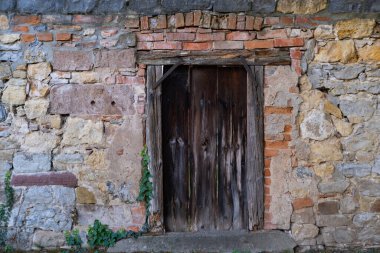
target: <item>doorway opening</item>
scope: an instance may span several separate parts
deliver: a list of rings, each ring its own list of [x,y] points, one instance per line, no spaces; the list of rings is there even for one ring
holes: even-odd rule
[[[251,75],[247,75],[247,69],[240,66],[225,66],[203,65],[197,66],[181,65],[174,69],[170,66],[148,66],[147,143],[150,150],[154,188],[156,195],[153,201],[153,212],[159,213],[165,231],[172,232],[251,230],[263,228],[263,164],[262,79],[262,67],[251,67],[252,71]],[[252,72],[255,80],[252,81]]]

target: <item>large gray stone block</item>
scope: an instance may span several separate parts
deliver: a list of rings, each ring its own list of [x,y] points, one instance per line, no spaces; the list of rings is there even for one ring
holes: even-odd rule
[[[34,13],[32,14],[52,13],[57,11],[57,5],[62,1],[50,0],[17,0],[17,10],[22,13]]]
[[[320,192],[325,194],[328,193],[342,193],[347,189],[350,184],[348,181],[343,181],[343,180],[341,181],[331,182],[327,182],[319,183],[318,188]]]
[[[160,6],[158,0],[130,0],[129,4],[129,8],[134,11],[140,14],[158,14],[157,11]]]
[[[276,5],[277,0],[253,0],[252,7],[252,11],[255,13],[271,13],[275,11]]]
[[[96,13],[119,13],[123,11],[126,5],[126,1],[124,0],[100,0],[95,10],[93,11]]]
[[[63,7],[62,12],[65,13],[88,13],[92,11],[96,5],[96,0],[83,0],[77,1],[79,0],[65,0],[65,4]]]
[[[0,3],[0,11],[9,11],[13,10],[15,6],[16,0],[1,0]]]
[[[49,154],[34,154],[20,153],[16,153],[14,157],[13,162],[14,171],[17,173],[26,173],[43,172],[50,171],[51,167],[51,155]]]
[[[184,1],[172,0],[162,0],[162,7],[163,11],[167,13],[180,12],[186,12],[192,10],[206,10],[211,8],[211,0],[188,0]]]
[[[251,2],[247,0],[237,0],[233,1],[227,0],[216,0],[216,2],[214,4],[213,10],[217,12],[232,12],[247,11],[251,10]]]
[[[359,189],[360,195],[370,197],[380,197],[380,184],[377,182],[372,180],[368,180],[361,180],[357,183],[359,183]]]
[[[329,12],[334,13],[347,13],[354,12],[358,13],[363,12],[376,12],[380,11],[380,2],[377,0],[331,0],[329,6]]]
[[[352,163],[348,163],[344,164],[341,164],[335,167],[340,171],[347,177],[363,177],[367,176],[371,174],[371,165],[367,164],[359,164]]]

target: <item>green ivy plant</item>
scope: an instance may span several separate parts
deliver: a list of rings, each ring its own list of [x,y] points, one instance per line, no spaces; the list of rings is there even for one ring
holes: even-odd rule
[[[8,222],[10,215],[14,202],[14,190],[11,185],[11,178],[12,174],[11,171],[7,171],[5,175],[4,184],[5,197],[6,197],[5,203],[0,205],[0,248],[4,248],[4,250],[6,250],[10,248],[10,246],[6,244]]]
[[[149,166],[150,158],[149,156],[147,147],[145,146],[141,152],[140,154],[142,158],[142,177],[140,183],[140,188],[139,195],[136,201],[140,201],[145,203],[146,209],[146,220],[145,225],[144,227],[148,228],[148,222],[150,214],[150,203],[153,196],[153,185],[150,179],[151,179],[152,176],[149,170]]]
[[[76,253],[80,253],[85,252],[83,248],[82,247],[82,240],[79,234],[79,230],[77,229],[72,230],[74,231],[65,231],[64,235],[65,235],[66,244],[71,247],[72,251],[73,251]],[[62,253],[67,253],[70,251],[65,251]]]

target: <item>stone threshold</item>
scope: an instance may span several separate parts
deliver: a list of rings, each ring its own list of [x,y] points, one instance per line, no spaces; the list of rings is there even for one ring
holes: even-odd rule
[[[253,253],[260,252],[294,252],[296,244],[290,236],[284,232],[278,231],[260,231],[256,232],[238,231],[216,232],[187,232],[183,233],[175,232],[167,233],[163,235],[147,235],[136,239],[132,238],[119,241],[114,247],[109,249],[108,252],[116,253],[123,252],[179,252],[183,253],[192,252],[224,252],[228,253],[235,252],[249,252]]]

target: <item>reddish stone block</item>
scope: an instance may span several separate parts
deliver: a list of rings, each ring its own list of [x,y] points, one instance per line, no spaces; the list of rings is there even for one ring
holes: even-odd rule
[[[229,40],[251,40],[255,38],[255,33],[253,32],[231,32],[226,35],[226,39]]]
[[[290,114],[292,113],[292,109],[294,108],[290,107],[280,107],[266,106],[264,109],[264,113],[265,115],[272,114]]]
[[[70,33],[57,33],[56,36],[56,40],[59,41],[67,41],[71,40],[72,34]]]
[[[228,29],[232,30],[236,29],[237,19],[237,15],[233,13],[231,13],[228,15],[227,28]]]
[[[176,13],[175,16],[175,27],[177,28],[184,27],[185,25],[185,21],[183,13]]]
[[[137,41],[141,42],[156,41],[163,41],[164,39],[164,34],[162,33],[146,33],[148,34],[136,33]]]
[[[281,16],[280,19],[280,24],[285,25],[292,25],[294,21],[294,18],[289,16]]]
[[[40,23],[41,22],[41,18],[38,16],[33,15],[23,16],[17,15],[13,17],[13,23],[16,25],[22,24],[26,24],[35,25]]]
[[[41,23],[51,23],[58,24],[71,23],[72,19],[72,16],[70,15],[64,15],[58,14],[56,15],[43,15],[41,21]]]
[[[380,199],[378,199],[374,201],[371,206],[370,211],[373,212],[380,213]]]
[[[272,39],[268,39],[270,40],[256,40],[248,41],[244,42],[245,49],[249,49],[266,48],[272,48],[274,47],[274,43]]]
[[[163,29],[167,28],[167,22],[166,15],[159,15],[159,16],[152,18],[150,18],[150,28],[154,30],[159,29]]]
[[[136,62],[135,49],[130,48],[132,49],[126,49],[104,50],[100,50],[95,53],[95,67],[109,67],[113,69],[124,68],[133,68],[136,66]]]
[[[272,159],[265,159],[264,162],[264,167],[266,168],[270,168],[271,160]]]
[[[194,15],[191,11],[190,13],[186,13],[185,16],[185,26],[193,26],[194,22]]]
[[[293,59],[301,59],[302,57],[302,51],[298,48],[291,48],[290,51],[290,57]]]
[[[295,22],[297,25],[306,26],[316,26],[319,24],[315,22],[314,22],[308,17],[300,16],[296,16]]]
[[[263,20],[265,20],[261,17],[255,17],[253,29],[258,31],[261,30],[263,24]]]
[[[289,146],[289,142],[287,141],[265,141],[265,148],[272,149],[287,149]]]
[[[119,75],[117,76],[116,77],[116,83],[119,84],[137,85],[144,85],[145,83],[145,79],[144,77],[134,76],[125,76]]]
[[[149,18],[148,16],[144,16],[140,18],[140,24],[141,24],[140,26],[141,30],[149,30]]]
[[[48,173],[26,174],[13,174],[11,182],[12,186],[39,186],[54,185],[58,185],[73,188],[77,187],[77,179],[75,175],[69,172],[50,172]]]
[[[223,49],[243,49],[244,47],[243,41],[214,41],[213,44],[213,48],[218,50],[218,49],[222,50]]]
[[[267,158],[273,157],[278,155],[278,150],[270,149],[265,149],[264,152],[264,157]]]
[[[35,34],[22,34],[21,37],[21,41],[27,43],[34,42],[35,40]]]
[[[182,49],[182,43],[180,42],[173,41],[171,42],[154,42],[153,45],[153,49],[160,50],[178,50]]]
[[[130,85],[124,85],[120,84],[114,85],[93,84],[89,85],[85,84],[66,84],[62,85],[56,85],[52,87],[50,94],[50,112],[53,114],[65,114],[88,115],[134,115],[135,111],[133,105],[135,101],[133,87]]]
[[[200,26],[204,28],[210,28],[211,26],[211,14],[207,13],[203,13],[203,16],[202,17]]]
[[[138,17],[127,17],[125,24],[125,27],[128,28],[139,28],[140,26],[140,21]]]
[[[201,22],[202,14],[203,13],[199,10],[197,11],[195,11],[193,12],[194,16],[194,26],[199,26]]]
[[[74,15],[73,19],[73,23],[84,24],[98,24],[103,23],[104,19],[105,18],[101,16],[89,15]]]
[[[65,71],[85,70],[89,70],[93,68],[94,59],[92,51],[83,51],[85,50],[77,51],[61,51],[55,50],[53,53],[53,60],[52,64],[54,70]]]
[[[236,27],[237,30],[244,30],[245,28],[245,21],[244,21],[239,22],[238,20]]]
[[[298,210],[303,208],[312,207],[314,206],[314,203],[312,199],[307,197],[303,198],[300,198],[293,200],[292,205],[294,210]]]
[[[169,41],[191,41],[195,39],[195,34],[193,33],[167,33],[166,35],[166,39]]]
[[[297,76],[301,76],[302,72],[301,64],[301,60],[296,59],[292,59],[291,64],[292,69],[299,75]]]
[[[194,51],[204,50],[208,50],[212,48],[212,42],[187,42],[183,43],[183,50]]]
[[[338,201],[323,201],[325,202],[318,203],[318,212],[323,215],[327,215],[338,214],[339,212],[339,208],[340,206]]]
[[[264,21],[264,25],[268,26],[275,25],[279,24],[280,22],[280,21],[279,17],[265,17]]]
[[[14,26],[13,29],[13,31],[18,32],[29,32],[29,27],[27,26]]]
[[[266,30],[258,32],[257,34],[257,38],[259,39],[263,39],[280,38],[287,38],[287,33],[285,29],[281,29],[269,30],[266,29]]]
[[[254,22],[255,18],[252,16],[246,16],[245,26],[245,30],[253,30],[254,26]]]
[[[290,125],[285,125],[284,128],[284,133],[291,133],[292,129],[292,126]]]
[[[116,28],[104,28],[106,29],[102,29],[100,35],[101,33],[101,37],[106,38],[108,38],[113,36],[117,34],[119,30]]]
[[[146,209],[144,205],[139,205],[141,206],[133,207],[131,208],[132,220],[133,223],[136,224],[144,224],[145,222],[146,214],[145,216]]]
[[[264,176],[266,177],[270,177],[271,175],[271,173],[269,169],[264,169]]]
[[[197,32],[195,41],[199,42],[212,41],[224,41],[226,36],[225,33],[221,32],[216,32],[218,33],[198,33]]]
[[[291,38],[285,39],[277,38],[279,39],[274,39],[274,46],[277,47],[286,47],[303,46],[304,44],[304,39],[302,38]]]
[[[37,33],[37,37],[39,41],[48,42],[53,40],[53,35],[50,33]]]
[[[138,42],[137,45],[137,50],[152,50],[153,48],[153,42]]]

